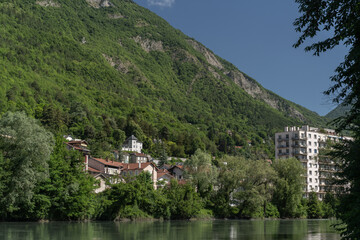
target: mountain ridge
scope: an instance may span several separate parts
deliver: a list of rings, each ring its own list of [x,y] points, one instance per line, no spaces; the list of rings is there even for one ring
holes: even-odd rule
[[[202,44],[171,27],[166,21],[150,11],[128,0],[80,0],[75,2],[67,0],[47,0],[43,1],[27,0],[16,0],[12,2],[0,4],[1,23],[4,27],[0,35],[0,65],[1,73],[0,112],[22,110],[38,119],[46,126],[55,132],[68,132],[93,142],[93,153],[100,155],[120,145],[126,136],[134,134],[144,142],[144,147],[156,156],[162,152],[152,139],[163,139],[166,144],[162,146],[170,155],[183,156],[193,153],[197,148],[206,149],[214,154],[218,152],[233,152],[234,146],[247,146],[248,141],[252,141],[254,146],[272,156],[272,134],[286,125],[312,124],[318,126],[325,126],[326,120],[315,113],[276,95],[239,70],[232,64],[216,55]]]

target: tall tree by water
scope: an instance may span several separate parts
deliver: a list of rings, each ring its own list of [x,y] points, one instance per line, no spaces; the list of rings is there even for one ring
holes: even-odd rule
[[[339,150],[338,154],[345,161],[344,168],[344,177],[351,187],[343,197],[338,212],[338,217],[348,225],[343,229],[342,236],[346,238],[360,238],[360,214],[354,209],[358,209],[360,196],[360,178],[358,172],[358,167],[360,163],[360,159],[358,143],[360,140],[360,79],[360,0],[318,0],[314,1],[302,0],[295,0],[299,5],[299,10],[302,15],[295,20],[296,31],[303,33],[293,46],[298,47],[303,44],[307,39],[315,37],[320,31],[328,31],[332,35],[328,38],[305,47],[305,51],[312,51],[316,56],[341,44],[349,47],[349,51],[344,60],[336,69],[336,74],[331,79],[334,85],[324,93],[329,95],[334,94],[334,101],[347,105],[351,105],[351,111],[343,118],[338,120],[339,130],[344,129],[350,129],[354,131],[355,135],[355,142],[349,144],[350,150],[348,151],[343,148]]]
[[[211,155],[206,153],[199,149],[195,153],[190,159],[185,162],[185,167],[187,176],[197,190],[201,197],[205,197],[215,183],[218,175],[218,172],[215,166],[212,166]]]
[[[281,217],[301,217],[302,213],[301,199],[303,194],[302,189],[304,182],[304,177],[301,175],[305,172],[303,168],[298,160],[294,158],[287,159],[279,159],[275,160],[273,166],[277,173],[278,173],[278,177],[275,182],[275,189],[273,197],[273,202],[277,207],[280,213]]]
[[[44,180],[48,177],[48,163],[53,146],[53,135],[40,126],[39,126],[36,120],[28,117],[23,113],[13,113],[9,112],[4,114],[0,120],[0,152],[2,152],[3,158],[0,165],[1,171],[1,181],[7,184],[1,186],[1,193],[2,197],[0,201],[1,205],[1,210],[2,217],[13,219],[24,218],[33,218],[36,210],[36,196],[35,189],[38,183]]]

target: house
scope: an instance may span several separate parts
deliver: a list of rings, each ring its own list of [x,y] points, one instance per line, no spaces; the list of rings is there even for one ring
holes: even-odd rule
[[[104,174],[107,175],[117,176],[120,175],[122,164],[122,163],[106,159],[104,159],[89,157],[89,168],[91,168],[95,169]]]
[[[173,179],[174,178],[168,170],[164,169],[159,169],[157,173],[157,187],[163,187],[168,184],[170,183],[171,179]]]
[[[141,172],[149,172],[151,176],[151,179],[154,185],[154,188],[157,189],[157,175],[158,169],[155,164],[150,162],[142,163],[138,162],[140,163],[136,163],[122,164],[121,175],[123,177],[134,177],[138,176]]]
[[[141,153],[133,152],[135,153],[130,153],[129,158],[129,163],[144,163],[149,162],[150,158],[148,155]]]
[[[126,140],[123,145],[122,150],[123,151],[127,151],[141,153],[143,147],[143,143],[138,140],[133,134],[132,136],[127,139]]]
[[[107,186],[106,183],[106,176],[99,171],[99,170],[89,167],[88,169],[88,173],[97,180],[97,187],[94,191],[95,193],[99,193],[105,190]]]
[[[168,169],[168,170],[172,176],[176,178],[177,180],[181,180],[184,179],[184,170],[182,165],[175,165],[169,168]]]
[[[88,147],[88,143],[84,140],[78,139],[74,140],[68,142],[65,142],[67,150],[75,150],[81,152],[84,157],[85,169],[83,170],[88,171],[88,163],[90,154],[90,150],[86,147]]]

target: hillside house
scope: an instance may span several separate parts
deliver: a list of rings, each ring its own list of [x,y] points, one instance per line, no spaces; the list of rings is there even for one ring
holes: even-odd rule
[[[184,179],[184,170],[182,165],[175,165],[168,168],[169,173],[178,180],[180,180]]]
[[[158,177],[157,175],[158,169],[155,164],[154,164],[150,162],[145,162],[147,163],[136,163],[122,164],[121,175],[123,177],[134,177],[138,176],[141,172],[149,172],[151,176],[151,179],[154,185],[154,188],[157,189],[157,181]]]
[[[106,159],[104,159],[89,157],[89,168],[97,170],[101,173],[106,177],[119,177],[121,172],[122,164],[123,163],[113,161]],[[109,180],[111,181],[109,182],[113,181],[113,183],[115,183],[119,181],[115,179],[117,178],[113,178]]]
[[[144,163],[149,162],[150,157],[147,155],[142,153],[138,153],[137,152],[133,153],[130,153],[129,156],[129,163]]]
[[[171,180],[172,179],[174,178],[168,170],[164,169],[159,169],[157,173],[157,187],[163,187],[169,184]]]
[[[85,171],[88,171],[88,163],[90,154],[90,150],[86,147],[88,147],[88,143],[84,140],[76,139],[77,140],[68,141],[70,142],[65,142],[67,150],[75,150],[81,152],[84,157]]]
[[[99,171],[99,170],[89,167],[88,169],[88,173],[97,180],[97,187],[94,191],[95,193],[99,193],[103,191],[107,188],[106,181],[106,176]]]
[[[127,151],[141,153],[143,147],[143,143],[138,140],[133,134],[132,136],[127,139],[126,140],[123,145],[122,150],[123,151]]]

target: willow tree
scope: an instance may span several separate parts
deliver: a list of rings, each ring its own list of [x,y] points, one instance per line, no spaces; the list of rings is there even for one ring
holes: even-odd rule
[[[355,141],[348,144],[349,150],[343,147],[338,151],[338,155],[344,160],[344,178],[350,189],[343,195],[340,207],[338,210],[338,217],[345,222],[347,226],[343,229],[342,236],[346,238],[360,238],[360,214],[353,209],[358,209],[360,196],[360,180],[358,172],[360,161],[360,157],[358,144],[360,140],[360,0],[295,0],[299,5],[299,11],[302,15],[295,20],[296,31],[303,33],[297,42],[294,46],[298,47],[303,44],[307,39],[311,39],[316,36],[319,32],[328,31],[331,36],[323,40],[313,43],[305,48],[306,51],[311,51],[316,55],[334,48],[339,44],[343,44],[348,47],[349,51],[346,55],[343,62],[336,69],[336,74],[331,79],[334,84],[325,93],[329,95],[333,94],[335,102],[351,106],[351,110],[345,117],[338,119],[339,129],[350,129],[354,131],[355,135]]]
[[[206,153],[199,149],[195,153],[190,159],[185,162],[186,176],[197,190],[201,197],[207,197],[208,194],[212,189],[216,182],[218,174],[217,168],[212,164],[211,155]]]
[[[52,151],[53,137],[51,133],[39,126],[36,120],[28,117],[23,113],[13,113],[9,112],[4,114],[0,120],[0,152],[2,152],[3,158],[1,162],[2,181],[7,182],[6,186],[0,188],[2,197],[0,201],[1,205],[1,211],[3,218],[12,218],[17,219],[30,218],[35,210],[36,201],[34,197],[36,185],[48,177],[48,162]]]

